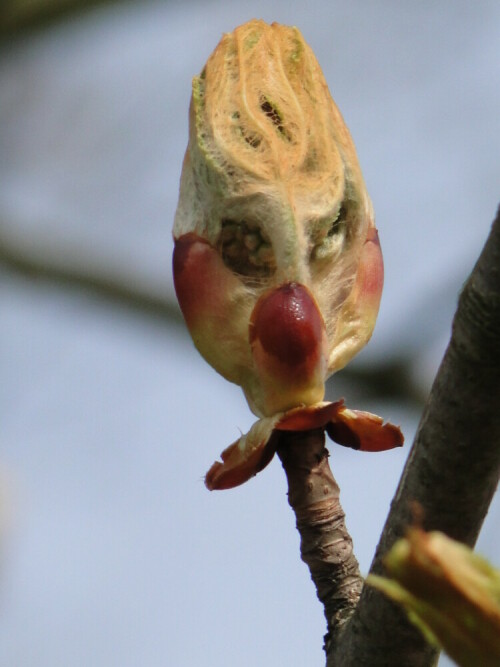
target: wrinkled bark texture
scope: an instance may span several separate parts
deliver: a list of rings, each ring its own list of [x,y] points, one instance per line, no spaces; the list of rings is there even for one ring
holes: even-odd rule
[[[328,453],[324,444],[325,438],[323,429],[301,432],[281,432],[277,451],[288,479],[288,500],[296,515],[297,528],[301,537],[301,558],[308,566],[320,600],[324,606],[328,631],[325,637],[325,650],[328,650],[358,601],[363,583],[352,547],[352,540],[345,526],[345,516],[340,503],[340,490],[332,474],[328,461]]]

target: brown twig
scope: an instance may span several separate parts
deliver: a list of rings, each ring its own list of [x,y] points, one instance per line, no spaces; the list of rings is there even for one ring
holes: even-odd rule
[[[377,549],[370,572],[377,574],[383,572],[382,558],[412,522],[412,504],[421,505],[423,526],[426,530],[440,530],[449,536],[472,546],[475,542],[499,480],[500,466],[500,208],[486,244],[462,292],[454,320],[451,340],[433,387]],[[367,665],[371,667],[399,667],[403,665],[426,667],[435,664],[437,654],[410,623],[402,611],[376,590],[365,587],[358,605],[339,642],[329,652],[327,666],[332,667]]]
[[[301,558],[308,566],[320,600],[323,604],[327,621],[328,632],[325,638],[325,651],[334,643],[338,633],[353,611],[358,601],[363,582],[352,547],[352,540],[345,526],[344,515],[339,498],[339,488],[330,470],[323,429],[300,432],[281,432],[277,452],[287,476],[288,484],[288,500],[296,515],[297,528],[301,537]]]

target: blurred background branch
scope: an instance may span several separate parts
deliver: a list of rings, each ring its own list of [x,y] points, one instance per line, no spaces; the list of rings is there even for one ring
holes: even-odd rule
[[[132,0],[4,0],[0,6],[0,39],[31,30],[44,28],[51,23],[87,11],[100,5],[117,5]]]
[[[125,274],[122,280],[104,274],[94,267],[80,268],[68,264],[63,256],[57,263],[42,252],[9,242],[0,230],[0,266],[16,275],[24,277],[35,283],[46,282],[59,289],[74,291],[84,291],[93,297],[127,309],[139,316],[146,316],[161,320],[168,324],[185,328],[180,310],[177,303],[166,297],[156,295],[141,288],[133,280],[127,281]]]

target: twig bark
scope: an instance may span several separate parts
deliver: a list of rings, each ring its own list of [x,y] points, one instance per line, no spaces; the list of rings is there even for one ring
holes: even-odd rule
[[[288,500],[296,515],[297,528],[301,537],[301,558],[308,566],[320,600],[324,606],[328,630],[325,640],[325,650],[328,651],[342,627],[352,613],[359,598],[363,582],[352,547],[352,540],[346,528],[339,496],[340,491],[328,464],[328,452],[324,447],[325,433],[321,429],[302,432],[281,432],[277,452],[287,476],[288,484]]]
[[[412,505],[417,502],[423,510],[423,528],[440,531],[469,545],[474,545],[500,477],[500,208],[486,245],[462,292],[454,320],[451,340],[435,381],[372,564],[371,573],[383,572],[382,558],[395,541],[403,535],[412,521]],[[358,605],[340,640],[328,654],[327,667],[336,667],[365,665],[385,667],[398,666],[425,667],[435,664],[436,654],[407,620],[403,612],[376,590],[365,587]]]

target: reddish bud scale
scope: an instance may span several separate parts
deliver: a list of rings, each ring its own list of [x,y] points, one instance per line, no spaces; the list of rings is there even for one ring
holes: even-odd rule
[[[176,239],[173,260],[173,271],[175,288],[180,306],[195,346],[208,362],[227,379],[240,385],[244,383],[243,370],[251,368],[253,362],[249,345],[247,340],[248,324],[252,303],[245,303],[246,295],[245,288],[237,276],[226,267],[218,252],[204,239],[193,233],[188,233]]]
[[[295,375],[309,375],[321,360],[324,334],[324,323],[315,301],[305,286],[295,283],[288,283],[261,297],[254,309],[251,318],[249,332],[250,342],[258,364],[277,363]]]
[[[375,297],[376,306],[378,311],[378,304],[382,292],[384,279],[384,270],[382,254],[377,229],[374,227],[369,228],[363,251],[363,254],[358,271],[358,279],[364,298],[369,297]]]
[[[384,423],[382,419],[376,415],[362,411],[350,410],[342,411],[326,425],[326,430],[330,438],[341,445],[365,452],[380,452],[402,446],[404,441],[400,428],[390,423]]]
[[[381,417],[364,411],[352,410],[345,407],[343,399],[333,403],[327,403],[291,410],[280,419],[275,428],[281,431],[302,431],[319,428],[325,428],[331,439],[341,445],[358,450],[369,452],[380,452],[402,446],[404,441],[400,428],[390,423],[384,423]]]
[[[342,399],[334,403],[319,403],[305,407],[293,408],[277,418],[264,419],[254,424],[250,432],[224,450],[221,456],[222,460],[214,463],[206,475],[205,484],[210,490],[231,488],[243,483],[265,467],[272,459],[278,445],[280,432],[297,432],[324,429],[335,442],[344,446],[363,451],[379,452],[402,446],[404,439],[399,427],[386,423],[378,416],[370,413],[347,409]]]
[[[208,243],[194,233],[188,233],[176,240],[173,256],[173,270],[174,284],[178,300],[186,322],[190,327],[205,303],[204,297],[207,290],[214,291],[213,278],[215,273],[213,264],[219,260]]]

